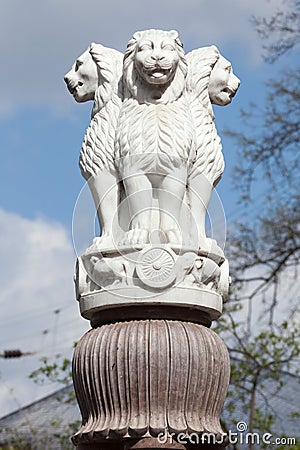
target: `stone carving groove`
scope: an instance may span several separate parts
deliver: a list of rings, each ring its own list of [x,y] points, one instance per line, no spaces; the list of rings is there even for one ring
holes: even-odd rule
[[[223,432],[219,420],[229,381],[229,359],[227,350],[221,339],[211,330],[201,325],[186,322],[155,320],[110,323],[94,329],[86,333],[78,344],[74,354],[73,369],[74,385],[83,419],[82,427],[73,438],[73,443],[112,440],[119,438],[157,436],[161,433],[199,433],[210,432],[220,436]]]

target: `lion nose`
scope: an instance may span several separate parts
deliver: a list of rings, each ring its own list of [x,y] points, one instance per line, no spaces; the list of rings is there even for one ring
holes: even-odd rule
[[[64,79],[64,80],[67,84],[70,83],[71,83],[72,77],[72,70],[70,70],[65,74]]]
[[[234,80],[235,89],[237,90],[239,88],[240,84],[240,80],[237,76],[233,75],[234,76],[233,80]]]
[[[151,59],[156,60],[154,61],[159,61],[163,59],[163,55],[160,53],[154,53],[151,55]]]

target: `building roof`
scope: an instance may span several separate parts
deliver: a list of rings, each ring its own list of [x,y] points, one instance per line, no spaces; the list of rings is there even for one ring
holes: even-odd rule
[[[30,440],[34,449],[41,450],[41,445],[50,450],[68,450],[75,449],[69,438],[72,434],[77,429],[80,423],[80,413],[74,395],[72,386],[67,386],[51,394],[0,419],[0,445],[10,442],[19,443],[23,439]]]

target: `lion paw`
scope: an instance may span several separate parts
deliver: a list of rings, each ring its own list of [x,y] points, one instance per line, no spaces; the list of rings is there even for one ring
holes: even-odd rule
[[[84,254],[98,253],[107,248],[113,248],[115,247],[115,243],[112,235],[108,234],[103,235],[94,238],[92,243],[87,249]]]
[[[180,230],[176,228],[172,229],[170,229],[165,231],[166,236],[169,243],[178,244],[180,244],[182,240],[182,238]]]
[[[214,239],[209,238],[205,237],[206,238],[200,241],[199,250],[206,253],[212,257],[213,254],[214,256],[213,260],[214,259],[224,260],[224,254],[223,250],[219,246],[216,240]]]
[[[145,244],[149,243],[149,230],[140,228],[132,228],[134,229],[129,230],[126,235],[122,243],[122,244],[126,245],[127,244],[133,245],[140,244]]]

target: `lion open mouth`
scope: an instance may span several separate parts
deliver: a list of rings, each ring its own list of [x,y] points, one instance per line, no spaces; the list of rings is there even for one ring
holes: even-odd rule
[[[226,95],[227,93],[229,97],[232,98],[235,96],[236,92],[236,91],[227,86],[227,87],[222,90],[222,92],[226,93]]]
[[[161,78],[168,75],[171,71],[170,69],[155,68],[151,70],[150,70],[147,72],[149,76],[156,78]]]
[[[153,82],[163,82],[167,81],[170,77],[173,71],[172,72],[172,68],[163,68],[159,66],[155,66],[146,70],[145,73],[147,74],[148,78],[153,80]]]
[[[69,91],[72,95],[75,95],[76,91],[77,93],[77,88],[81,87],[82,85],[83,87],[83,82],[79,81],[75,82],[69,81],[67,83],[67,87]]]

